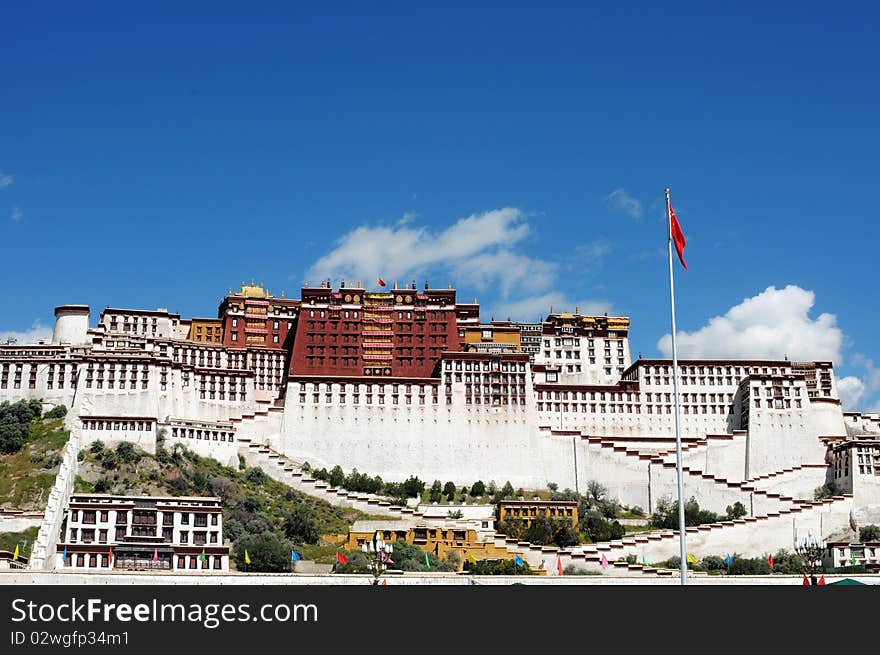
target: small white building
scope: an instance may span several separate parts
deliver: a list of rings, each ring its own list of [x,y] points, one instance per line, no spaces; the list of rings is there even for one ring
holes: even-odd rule
[[[127,496],[103,494],[71,494],[60,540],[56,549],[56,567],[99,572],[108,570],[211,571],[229,571],[229,547],[223,543],[223,521],[221,500],[216,497]]]

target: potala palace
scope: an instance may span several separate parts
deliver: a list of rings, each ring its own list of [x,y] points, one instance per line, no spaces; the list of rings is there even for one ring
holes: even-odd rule
[[[590,480],[600,481],[620,502],[652,510],[660,498],[676,494],[671,361],[630,357],[629,318],[553,312],[541,323],[481,322],[478,303],[460,303],[453,288],[417,288],[415,283],[375,292],[345,280],[338,289],[328,282],[302,288],[299,300],[273,296],[260,285],[246,285],[222,298],[216,318],[184,318],[167,310],[103,309],[94,324],[88,305],[58,306],[52,343],[0,345],[0,401],[38,398],[48,405],[65,404],[71,436],[32,557],[32,566],[52,568],[61,518],[72,489],[79,449],[98,438],[107,444],[126,440],[152,452],[161,429],[169,445],[179,442],[198,453],[237,465],[239,453],[263,458],[268,473],[281,475],[307,460],[314,468],[340,466],[399,481],[410,475],[471,485],[477,479],[507,481],[526,489],[544,488],[549,482],[582,492]],[[685,493],[716,512],[738,501],[748,509],[744,519],[688,529],[689,547],[696,553],[755,552],[788,547],[807,533],[824,538],[847,526],[880,520],[880,415],[842,412],[831,362],[688,360],[680,361],[681,427],[684,444]],[[551,552],[522,544],[522,552],[536,567],[549,558],[592,565],[605,553],[609,559],[650,550],[652,559],[677,555],[678,540],[672,532]],[[830,481],[841,495],[815,503],[812,491]],[[335,492],[317,485],[314,492],[330,496]]]

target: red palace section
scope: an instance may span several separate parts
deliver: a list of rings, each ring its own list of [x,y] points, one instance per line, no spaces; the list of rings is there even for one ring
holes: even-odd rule
[[[457,307],[455,290],[416,289],[414,283],[411,288],[396,289],[385,292],[369,292],[360,287],[349,286],[334,290],[328,285],[317,288],[303,288],[299,313],[294,326],[295,333],[289,369],[290,376],[332,376],[353,377],[370,376],[416,378],[432,377],[443,351],[463,349],[457,320],[470,318],[469,306]]]

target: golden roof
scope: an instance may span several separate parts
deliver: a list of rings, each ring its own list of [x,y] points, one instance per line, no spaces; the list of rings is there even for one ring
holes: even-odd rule
[[[241,291],[233,293],[234,296],[250,298],[270,298],[272,297],[268,291],[261,284],[257,284],[252,281],[252,284],[241,283]]]

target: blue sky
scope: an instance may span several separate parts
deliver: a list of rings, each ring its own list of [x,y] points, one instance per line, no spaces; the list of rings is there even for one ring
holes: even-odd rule
[[[7,292],[0,332],[34,334],[51,324],[54,304],[88,302],[96,315],[104,305],[170,308],[186,315],[213,315],[224,291],[251,277],[294,296],[305,278],[329,275],[454,283],[466,299],[477,296],[488,316],[534,319],[550,306],[630,314],[633,352],[660,356],[668,323],[663,187],[668,186],[688,240],[688,270],[676,276],[682,346],[703,355],[819,357],[835,359],[850,407],[880,407],[880,349],[875,338],[878,222],[878,10],[870,6],[759,4],[709,10],[702,3],[480,4],[419,8],[410,3],[249,6],[157,2],[148,7],[65,3],[7,6],[0,27],[0,101],[0,272]]]

